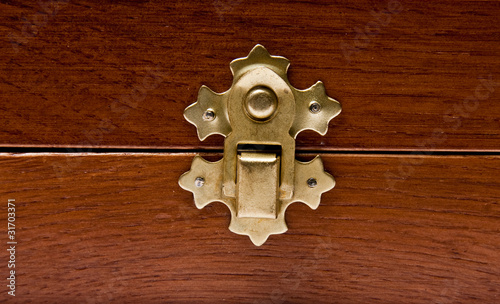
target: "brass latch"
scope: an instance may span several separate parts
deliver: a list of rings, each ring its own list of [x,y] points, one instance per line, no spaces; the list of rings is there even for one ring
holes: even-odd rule
[[[287,229],[285,218],[285,210],[292,202],[303,202],[315,210],[319,205],[321,194],[333,188],[335,184],[333,177],[324,171],[320,156],[306,163],[295,160],[295,138],[301,131],[309,129],[324,135],[327,131],[329,121],[341,112],[341,106],[337,101],[327,96],[322,81],[305,90],[298,90],[291,85],[287,78],[288,61],[285,57],[271,56],[263,46],[257,44],[247,57],[234,60],[230,65],[234,78],[231,89],[219,95],[203,85],[200,89],[197,102],[186,108],[184,114],[185,118],[197,127],[198,136],[202,141],[210,135],[219,134],[225,136],[223,160],[215,162],[208,162],[198,155],[194,158],[190,170],[180,177],[179,184],[182,188],[193,193],[196,206],[200,209],[212,202],[219,201],[227,205],[231,212],[232,216],[229,228],[234,233],[248,235],[254,244],[258,246],[262,245],[271,234],[284,233]]]

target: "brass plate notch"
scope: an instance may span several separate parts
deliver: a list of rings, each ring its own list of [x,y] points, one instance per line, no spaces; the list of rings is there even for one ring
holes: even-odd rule
[[[289,62],[285,57],[271,56],[263,46],[257,44],[247,57],[236,59],[229,64],[234,77],[232,87],[224,93],[215,93],[204,85],[200,89],[197,101],[185,109],[184,118],[197,127],[198,137],[202,140],[213,134],[220,134],[225,136],[223,159],[217,162],[209,162],[197,155],[193,161],[191,169],[180,177],[179,184],[182,188],[193,193],[196,206],[200,209],[212,202],[219,201],[227,205],[231,212],[230,230],[238,234],[248,235],[254,244],[258,246],[262,245],[271,234],[284,233],[287,229],[284,216],[287,206],[294,202],[302,202],[314,209],[318,207],[321,194],[333,188],[335,184],[333,177],[324,171],[321,159],[318,155],[313,161],[305,163],[295,160],[295,138],[302,130],[313,130],[324,136],[328,128],[329,121],[341,112],[341,106],[337,101],[327,96],[322,82],[318,82],[306,90],[298,90],[289,83],[287,76]],[[243,144],[256,146],[255,150],[239,152],[238,147]],[[259,147],[280,146],[280,153],[275,153]]]

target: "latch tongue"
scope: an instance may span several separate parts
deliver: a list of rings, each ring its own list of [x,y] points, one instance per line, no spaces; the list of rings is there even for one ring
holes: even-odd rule
[[[280,166],[279,161],[280,157],[273,153],[262,153],[244,152],[238,155],[237,168],[237,194],[237,216],[241,218],[266,218],[275,219],[277,214],[277,208],[279,181],[279,172]]]

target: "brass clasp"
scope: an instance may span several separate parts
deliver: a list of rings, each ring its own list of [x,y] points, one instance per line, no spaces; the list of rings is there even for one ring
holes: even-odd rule
[[[318,155],[313,161],[306,163],[295,160],[295,139],[298,133],[306,129],[313,130],[322,135],[326,133],[329,121],[341,112],[341,106],[337,101],[327,96],[322,82],[318,82],[307,90],[299,90],[290,85],[287,78],[288,61],[285,57],[271,56],[263,46],[257,44],[247,57],[234,60],[230,65],[234,78],[231,88],[222,94],[215,93],[204,85],[200,89],[197,102],[186,108],[184,115],[186,119],[197,127],[198,135],[201,141],[213,133],[225,136],[223,159],[217,162],[209,162],[197,155],[194,159],[190,170],[180,177],[179,184],[182,188],[193,193],[196,206],[200,209],[213,201],[222,201],[231,211],[232,217],[229,229],[238,234],[248,235],[254,244],[258,246],[264,243],[271,234],[283,233],[287,230],[284,215],[286,209],[292,202],[302,202],[314,209],[318,207],[321,194],[333,188],[335,184],[333,177],[324,171],[321,159]]]

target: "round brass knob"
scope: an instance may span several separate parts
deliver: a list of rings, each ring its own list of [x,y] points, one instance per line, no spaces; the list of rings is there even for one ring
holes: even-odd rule
[[[246,97],[245,106],[246,112],[249,117],[257,121],[265,121],[271,118],[276,111],[278,104],[278,100],[276,95],[273,90],[263,86],[259,86],[251,89]]]

